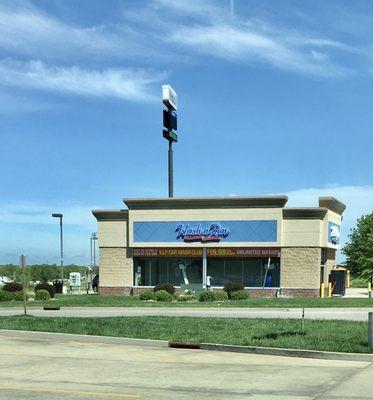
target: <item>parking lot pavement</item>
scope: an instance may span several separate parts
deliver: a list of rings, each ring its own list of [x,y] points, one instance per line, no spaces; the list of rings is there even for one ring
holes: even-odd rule
[[[346,288],[346,292],[344,298],[368,298],[368,292],[367,288]]]
[[[46,311],[40,308],[29,308],[28,313],[35,316],[68,317],[102,317],[125,316],[178,316],[201,317],[244,318],[293,318],[297,319],[301,318],[302,312],[301,308],[275,309],[232,308],[228,308],[172,307],[72,307],[68,308],[64,307],[57,311]],[[368,321],[368,312],[373,312],[373,308],[305,308],[305,319],[312,319],[343,320],[360,321]],[[7,316],[23,314],[23,308],[0,308],[0,316]]]
[[[21,337],[10,331],[0,331],[0,399],[76,400],[115,399],[241,399],[275,400],[286,399],[291,400],[322,399],[326,400],[345,399],[370,399],[373,391],[373,364],[368,362],[320,360],[244,354],[122,345],[102,342],[82,342],[74,338],[56,335],[47,339],[31,332],[27,337]]]

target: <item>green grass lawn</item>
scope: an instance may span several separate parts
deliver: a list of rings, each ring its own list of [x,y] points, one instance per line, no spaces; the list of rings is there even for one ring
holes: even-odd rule
[[[49,305],[65,307],[216,307],[223,308],[230,307],[253,308],[297,308],[348,307],[356,308],[359,307],[373,307],[373,299],[363,298],[343,298],[335,297],[322,299],[318,298],[252,298],[242,301],[212,302],[152,302],[140,301],[137,296],[111,296],[89,295],[57,295],[55,299],[43,302],[37,301],[27,301],[28,307],[41,307],[45,305]],[[22,307],[23,302],[15,301],[9,301],[5,302],[0,302],[0,307]]]
[[[360,278],[351,278],[350,283],[350,287],[353,288],[362,288],[367,289],[368,285],[368,280]]]
[[[216,343],[240,345],[319,350],[328,351],[366,353],[370,352],[367,346],[367,323],[363,322],[331,321],[322,321],[306,320],[304,334],[300,329],[300,320],[284,319],[246,319],[175,317],[117,317],[95,318],[70,318],[30,317],[18,316],[16,317],[0,317],[0,329],[9,329],[83,334],[182,341],[204,343]]]

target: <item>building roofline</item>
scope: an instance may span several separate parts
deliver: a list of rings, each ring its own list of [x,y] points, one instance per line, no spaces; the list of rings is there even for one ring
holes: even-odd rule
[[[335,212],[340,215],[342,215],[346,208],[346,205],[332,196],[328,197],[319,197],[319,205],[320,207],[324,207],[330,210]]]
[[[327,209],[322,207],[293,207],[291,208],[284,208],[282,212],[283,214],[283,218],[286,219],[318,219],[323,220],[327,212]]]
[[[128,220],[128,210],[92,210],[92,214],[95,216],[98,221],[105,220]]]
[[[227,208],[283,208],[287,202],[288,197],[284,195],[280,195],[278,196],[237,196],[215,197],[197,197],[175,198],[125,198],[123,200],[129,210],[163,209],[182,209]]]

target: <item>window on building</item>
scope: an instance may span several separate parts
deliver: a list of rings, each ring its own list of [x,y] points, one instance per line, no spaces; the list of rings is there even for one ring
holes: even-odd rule
[[[279,287],[280,279],[280,262],[278,258],[272,258],[268,267],[268,258],[209,258],[207,261],[207,275],[212,276],[212,286],[223,286],[228,282],[240,282],[246,287]]]
[[[168,282],[175,286],[179,286],[187,282],[190,284],[202,284],[202,259],[168,259],[164,258],[156,259],[134,258],[134,282],[135,286],[154,286],[159,283]]]
[[[280,258],[272,258],[268,266],[268,258],[207,258],[207,275],[211,276],[212,280],[212,286],[223,286],[228,282],[240,282],[246,287],[279,287],[280,283]],[[202,259],[179,259],[173,258],[167,259],[157,258],[134,258],[134,286],[153,286],[159,283],[168,282],[175,286],[179,286],[187,282],[190,284],[202,284]]]

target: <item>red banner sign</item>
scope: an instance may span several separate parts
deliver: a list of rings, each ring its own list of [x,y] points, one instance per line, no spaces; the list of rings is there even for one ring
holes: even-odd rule
[[[281,253],[279,248],[207,248],[207,257],[233,257],[237,258],[256,257],[280,257]],[[133,257],[147,257],[170,258],[180,258],[184,257],[189,258],[202,258],[202,248],[133,248]]]

